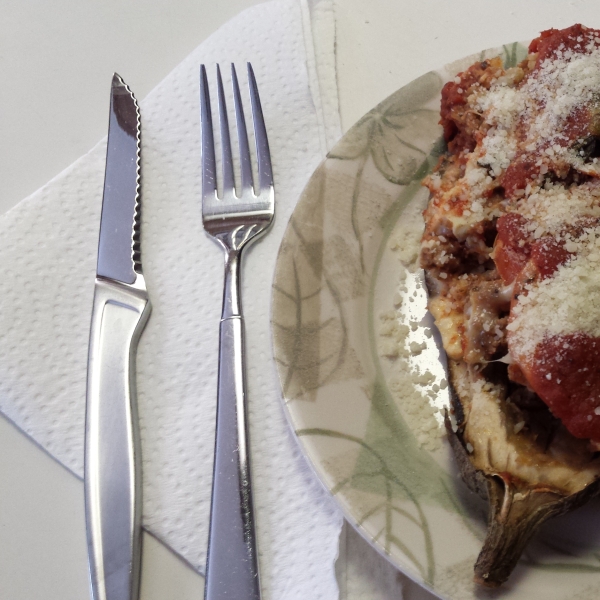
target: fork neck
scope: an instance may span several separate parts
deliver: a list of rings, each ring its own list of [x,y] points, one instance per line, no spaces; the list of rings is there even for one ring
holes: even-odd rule
[[[241,250],[227,249],[225,253],[225,262],[224,285],[222,312],[221,320],[235,317],[242,317],[239,268],[241,260]]]

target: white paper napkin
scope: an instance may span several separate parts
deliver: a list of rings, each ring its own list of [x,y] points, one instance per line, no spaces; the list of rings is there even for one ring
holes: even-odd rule
[[[271,351],[269,319],[271,282],[277,250],[289,217],[306,182],[339,131],[334,69],[316,59],[310,32],[309,6],[296,0],[279,0],[247,10],[202,44],[142,102],[142,244],[144,272],[153,311],[140,343],[137,358],[138,402],[142,435],[145,527],[201,572],[204,568],[210,496],[214,430],[218,340],[223,264],[221,251],[202,231],[200,204],[198,68],[204,62],[214,75],[214,63],[252,63],[258,80],[273,158],[276,187],[276,221],[270,233],[246,254],[243,287],[246,322],[251,439],[262,578],[265,599],[337,598],[334,566],[342,516],[309,469],[285,422]],[[105,141],[0,219],[0,411],[74,473],[82,476],[87,353],[104,171]]]

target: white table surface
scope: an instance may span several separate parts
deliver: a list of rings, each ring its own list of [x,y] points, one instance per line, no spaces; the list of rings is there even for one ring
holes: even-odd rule
[[[4,0],[0,28],[0,215],[54,176],[89,149],[106,134],[107,83],[116,69],[141,99],[194,48],[231,17],[258,0],[83,0]],[[347,128],[389,93],[430,69],[488,47],[534,37],[541,29],[566,27],[578,21],[600,29],[600,5],[597,0],[411,0],[336,0],[338,86],[343,128]],[[4,419],[0,418],[0,600],[80,600],[88,596],[82,484]],[[145,535],[141,600],[196,600],[202,597],[203,579],[152,538]],[[364,591],[356,582],[347,584],[344,570],[339,572],[343,599],[387,599],[385,581],[376,594]],[[374,568],[361,577],[390,581],[396,576],[383,559],[373,559]],[[354,532],[347,532],[342,545],[349,565],[363,543]],[[422,600],[432,597],[415,586],[405,588],[404,600]]]

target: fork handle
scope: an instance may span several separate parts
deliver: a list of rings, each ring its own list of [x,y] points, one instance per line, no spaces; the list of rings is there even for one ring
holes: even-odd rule
[[[224,313],[220,325],[219,363],[215,452],[205,590],[205,600],[261,600],[254,524],[249,455],[244,363],[244,325],[239,303],[238,255],[228,258],[226,265],[224,305]]]

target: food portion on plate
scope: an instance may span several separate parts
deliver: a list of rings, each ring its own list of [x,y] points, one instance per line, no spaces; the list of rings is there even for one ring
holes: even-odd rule
[[[447,418],[448,435],[462,474],[469,487],[489,500],[490,510],[487,537],[475,566],[475,581],[495,587],[507,579],[532,535],[547,518],[573,510],[600,491],[600,31],[576,25],[566,29],[545,31],[530,44],[528,57],[516,67],[505,69],[500,57],[476,63],[444,86],[440,116],[448,149],[425,184],[431,192],[421,246],[421,261],[430,295],[429,308],[441,333],[453,389],[453,419]]]

